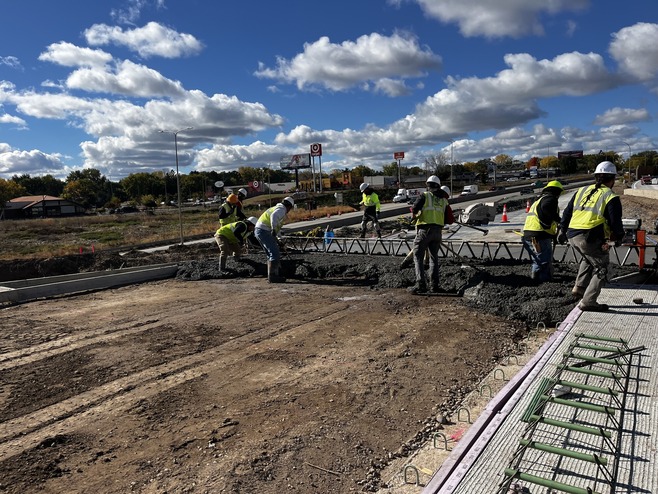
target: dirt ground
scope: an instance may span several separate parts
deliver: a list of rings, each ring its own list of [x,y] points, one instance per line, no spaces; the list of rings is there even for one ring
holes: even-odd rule
[[[175,261],[181,262],[177,278],[85,294],[38,301],[0,309],[0,493],[37,493],[322,493],[374,492],[386,487],[380,475],[390,462],[409,455],[442,426],[436,414],[450,416],[483,376],[516,350],[517,343],[540,322],[550,327],[563,320],[577,302],[569,295],[577,267],[558,264],[554,281],[538,285],[530,280],[528,262],[443,262],[441,286],[459,296],[413,296],[404,289],[413,283],[413,269],[399,269],[400,258],[287,254],[283,262],[286,284],[267,284],[262,254],[251,254],[241,263],[230,261],[231,275],[218,273],[216,245],[178,247],[165,254],[98,254],[0,264],[0,275],[7,278],[38,276]],[[634,270],[614,268],[613,276]]]

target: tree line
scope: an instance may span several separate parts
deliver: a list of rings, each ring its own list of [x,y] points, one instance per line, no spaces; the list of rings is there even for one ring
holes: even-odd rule
[[[177,199],[177,185],[175,170],[133,173],[117,181],[112,181],[96,168],[71,171],[64,181],[49,174],[43,176],[15,175],[10,179],[0,179],[0,205],[16,197],[45,195],[65,198],[89,208],[117,207],[125,203],[152,206]],[[474,162],[450,163],[450,157],[445,153],[428,156],[421,166],[399,166],[397,160],[383,165],[381,170],[376,170],[363,164],[322,175],[334,179],[342,184],[342,173],[350,172],[353,187],[358,187],[364,176],[382,175],[398,177],[436,174],[443,180],[468,175],[486,177],[493,163],[500,170],[517,168],[521,169],[533,166],[558,169],[564,174],[592,172],[600,161],[609,160],[616,164],[620,170],[632,170],[632,175],[658,175],[658,153],[654,151],[644,151],[625,158],[618,153],[600,151],[600,153],[585,155],[581,158],[534,157],[523,163],[515,162],[507,154],[500,154],[492,159],[485,159]],[[251,182],[272,183],[295,181],[295,172],[267,167],[245,167],[230,171],[195,171],[179,175],[182,199],[206,200],[221,193],[213,184],[221,180],[227,188],[245,185]],[[311,180],[313,174],[309,169],[299,170],[298,180]]]

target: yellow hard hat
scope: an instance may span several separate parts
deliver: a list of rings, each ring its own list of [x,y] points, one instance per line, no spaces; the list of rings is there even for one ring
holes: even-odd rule
[[[227,198],[227,202],[230,204],[236,204],[240,201],[239,200],[238,196],[234,194],[230,194]]]
[[[564,191],[564,188],[562,184],[557,180],[552,180],[554,181],[550,181],[545,187],[545,188],[554,187]]]

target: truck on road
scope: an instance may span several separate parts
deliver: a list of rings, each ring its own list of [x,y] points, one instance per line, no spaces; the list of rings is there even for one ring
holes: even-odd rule
[[[464,196],[465,195],[470,195],[477,194],[479,190],[479,189],[478,185],[465,185],[460,195]]]

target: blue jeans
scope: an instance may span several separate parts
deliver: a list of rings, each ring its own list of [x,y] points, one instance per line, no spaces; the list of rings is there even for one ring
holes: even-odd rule
[[[531,277],[540,281],[549,281],[552,279],[553,267],[553,241],[550,237],[543,239],[537,239],[540,251],[540,252],[535,251],[538,259],[543,265],[538,265],[534,258],[531,269]],[[530,245],[532,245],[532,241],[529,239]]]
[[[270,231],[260,228],[255,228],[254,235],[264,249],[267,256],[268,261],[277,261],[281,259],[280,251],[275,235]]]

